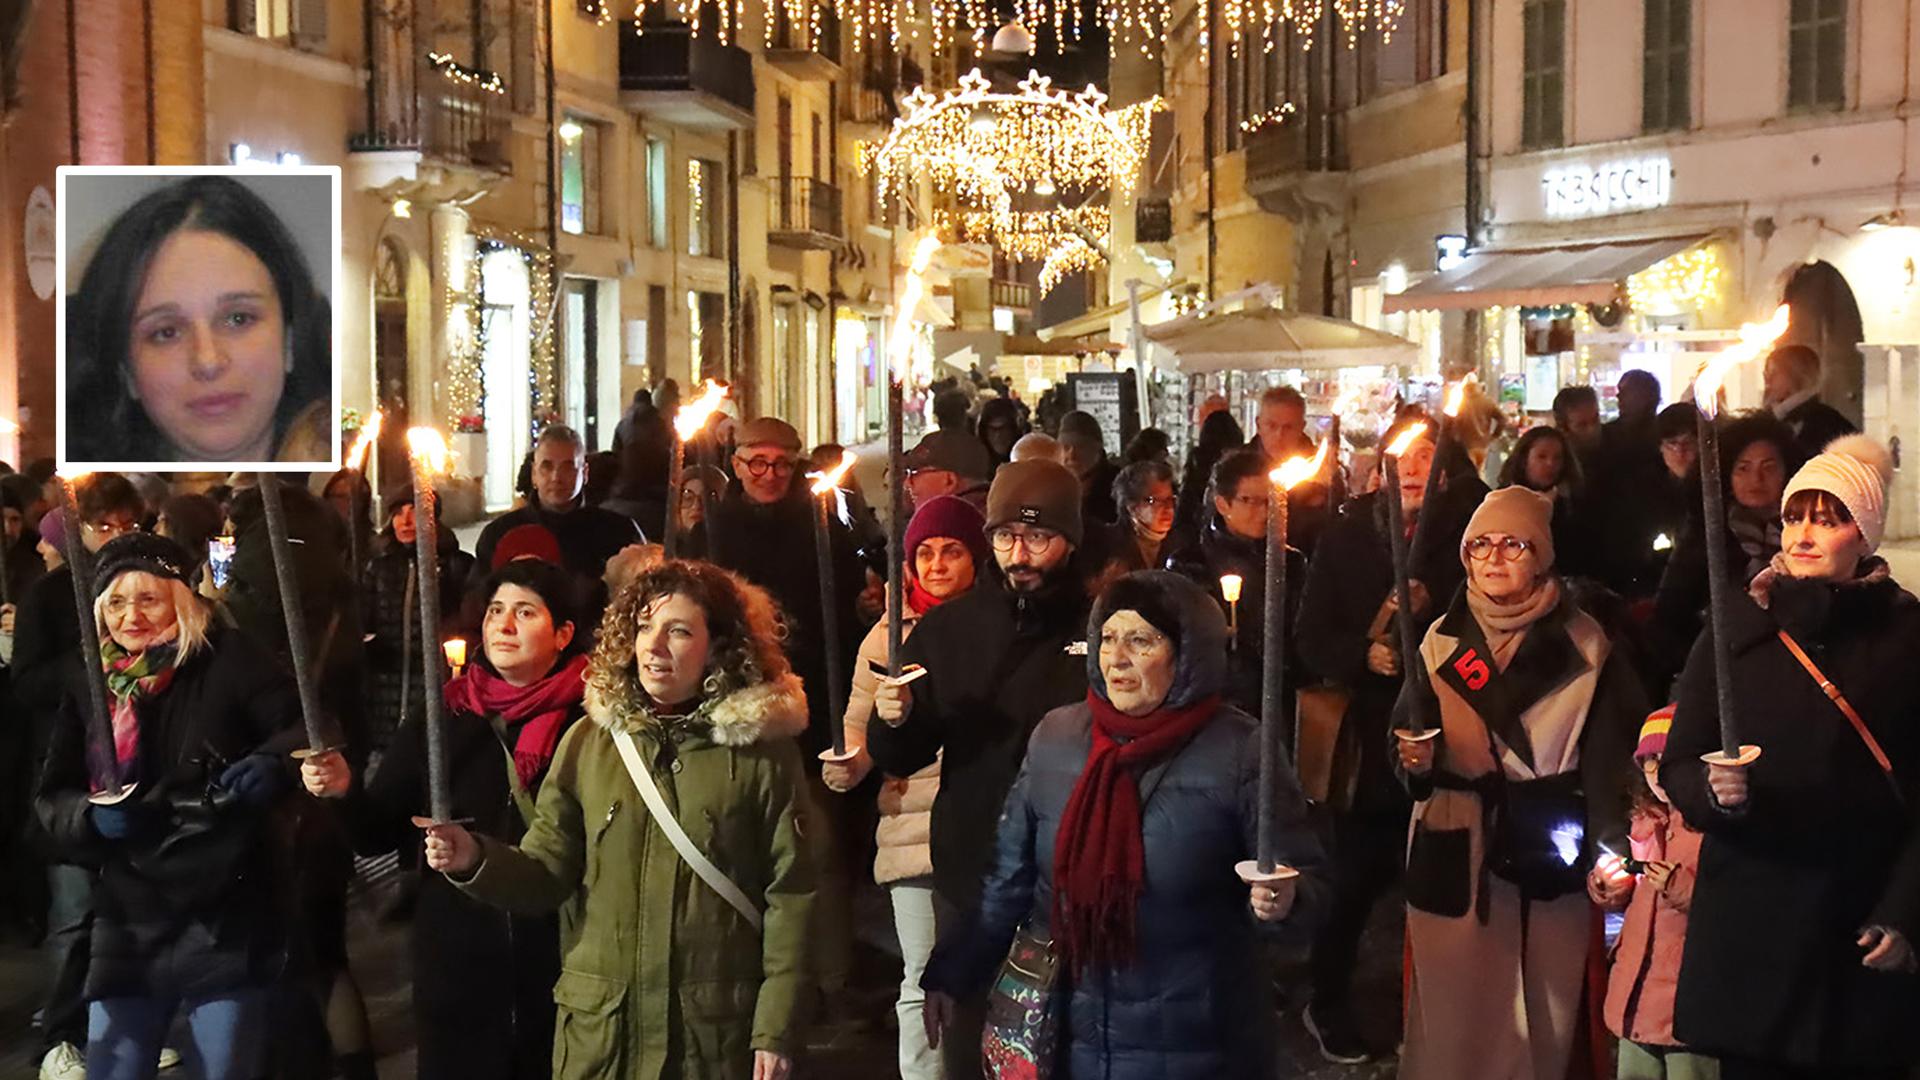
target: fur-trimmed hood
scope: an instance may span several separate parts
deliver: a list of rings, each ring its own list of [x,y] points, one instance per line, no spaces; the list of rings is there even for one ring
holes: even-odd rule
[[[801,678],[789,672],[773,680],[756,683],[705,702],[683,723],[709,727],[714,744],[741,748],[760,741],[800,735],[808,726],[807,702]],[[636,734],[660,724],[659,720],[645,707],[615,711],[589,686],[585,699],[586,715],[598,726],[612,733],[629,732]]]

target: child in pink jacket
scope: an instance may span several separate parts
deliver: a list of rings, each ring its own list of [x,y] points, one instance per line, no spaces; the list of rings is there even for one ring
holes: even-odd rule
[[[1646,776],[1646,788],[1636,799],[1630,822],[1630,861],[1606,855],[1588,876],[1589,895],[1603,908],[1627,911],[1614,953],[1604,1009],[1606,1026],[1619,1038],[1616,1080],[1718,1080],[1720,1067],[1715,1059],[1688,1051],[1675,1040],[1673,1029],[1675,995],[1702,838],[1672,806],[1657,777],[1674,712],[1671,705],[1653,713],[1643,726],[1634,757]]]

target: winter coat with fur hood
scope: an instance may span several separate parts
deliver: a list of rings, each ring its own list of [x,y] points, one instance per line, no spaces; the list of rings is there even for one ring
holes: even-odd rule
[[[626,1080],[729,1080],[750,1075],[755,1049],[793,1056],[801,1037],[801,1004],[809,995],[807,930],[814,901],[817,829],[807,827],[802,764],[794,738],[807,726],[806,703],[799,678],[790,674],[707,701],[689,717],[664,723],[641,710],[627,717],[588,694],[588,723],[575,724],[563,738],[538,798],[535,820],[517,847],[482,836],[482,861],[462,890],[523,915],[559,910],[561,974],[555,984],[554,1078],[620,1077]],[[760,908],[765,922],[759,931],[695,874],[652,820],[615,745],[615,731],[631,732],[658,788],[692,842]]]

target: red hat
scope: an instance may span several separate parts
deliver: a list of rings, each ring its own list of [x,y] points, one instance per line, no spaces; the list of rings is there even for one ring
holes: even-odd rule
[[[548,528],[536,524],[522,524],[511,529],[503,536],[494,549],[489,570],[497,570],[511,562],[523,558],[535,558],[556,565],[562,565],[562,553],[557,539]]]
[[[951,538],[965,545],[971,554],[977,571],[984,572],[990,553],[986,538],[984,517],[980,510],[957,496],[943,495],[925,502],[915,512],[904,535],[904,550],[910,567],[914,554],[923,541],[936,537]]]

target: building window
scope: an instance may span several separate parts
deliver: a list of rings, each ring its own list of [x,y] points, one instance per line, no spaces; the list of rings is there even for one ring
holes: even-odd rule
[[[1523,107],[1523,147],[1527,149],[1549,148],[1564,145],[1565,0],[1527,0],[1524,10]]]
[[[648,218],[648,244],[654,249],[666,249],[669,245],[668,224],[669,220],[668,155],[667,145],[664,139],[650,136],[646,138],[646,191]]]
[[[689,226],[689,255],[706,257],[720,257],[724,248],[725,189],[720,182],[721,170],[716,162],[704,159],[690,159],[688,164]]]
[[[1643,131],[1654,132],[1686,129],[1691,121],[1690,98],[1691,0],[1645,0],[1643,40]]]
[[[1792,0],[1790,11],[1789,50],[1788,107],[1795,110],[1826,110],[1843,108],[1845,104],[1846,34],[1848,0]]]
[[[305,51],[325,51],[328,36],[327,0],[227,0],[227,25],[232,30],[264,38],[286,41]]]
[[[560,126],[561,224],[564,231],[574,234],[597,234],[602,232],[600,186],[602,125],[570,114]]]

